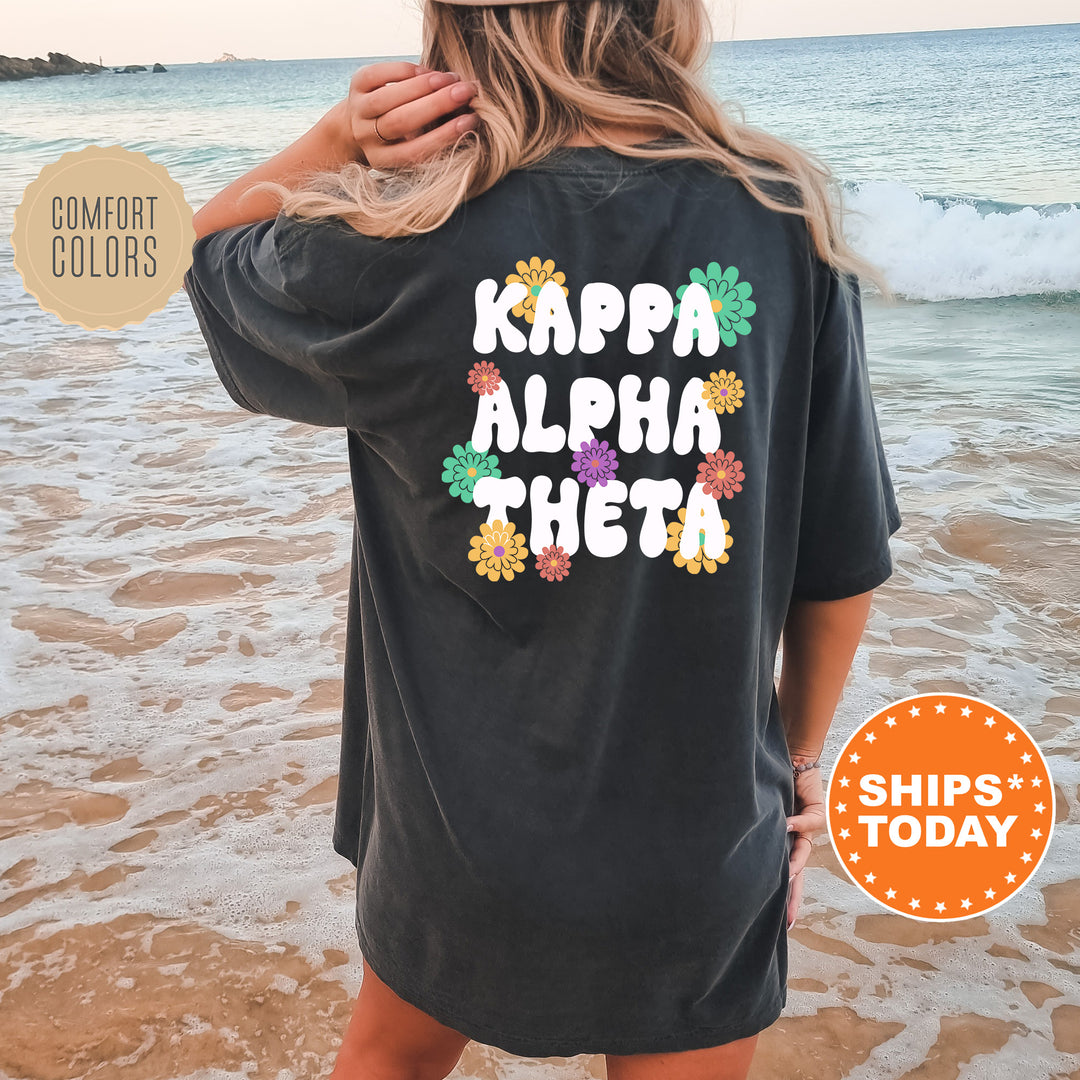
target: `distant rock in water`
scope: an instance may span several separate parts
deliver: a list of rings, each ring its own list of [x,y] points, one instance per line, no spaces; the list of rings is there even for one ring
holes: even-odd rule
[[[253,61],[261,59],[261,58],[250,57],[240,58],[228,52],[224,52],[220,57],[211,62],[216,63],[233,62],[242,61]]]
[[[147,70],[146,66],[142,65],[128,65],[123,67],[113,68],[113,71],[117,73],[130,73]]]
[[[11,81],[41,76],[76,74],[97,74],[105,69],[102,65],[78,61],[65,54],[53,52],[48,52],[48,61],[38,57],[26,59],[0,55],[0,81]]]
[[[155,73],[162,72],[166,72],[167,70],[163,65],[159,63],[154,63],[152,70]]]

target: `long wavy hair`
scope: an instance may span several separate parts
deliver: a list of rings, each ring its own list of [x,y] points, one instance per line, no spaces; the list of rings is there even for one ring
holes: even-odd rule
[[[267,180],[253,187],[278,193],[285,214],[308,220],[335,216],[366,235],[390,237],[425,233],[443,224],[459,204],[488,190],[510,171],[539,161],[572,139],[581,135],[626,157],[693,158],[739,180],[756,200],[778,212],[803,215],[817,256],[837,268],[870,279],[889,301],[894,296],[882,271],[853,250],[843,236],[844,192],[829,166],[814,153],[746,123],[743,106],[716,98],[705,77],[713,36],[710,18],[702,0],[551,0],[546,3],[468,6],[424,0],[422,61],[434,70],[453,70],[480,87],[470,104],[480,122],[434,158],[382,173],[354,160],[336,171],[308,171],[295,188]],[[612,126],[663,130],[670,142],[645,146],[626,143],[608,132]]]

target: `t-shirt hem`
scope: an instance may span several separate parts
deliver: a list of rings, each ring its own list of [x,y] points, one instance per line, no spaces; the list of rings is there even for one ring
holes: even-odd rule
[[[859,574],[838,579],[807,588],[794,587],[790,598],[823,601],[845,599],[875,589],[889,579],[894,571],[891,554],[887,551],[879,561]]]
[[[242,393],[234,379],[227,360],[227,353],[212,324],[213,318],[221,316],[211,313],[212,308],[207,299],[200,293],[200,286],[196,279],[192,268],[188,268],[184,276],[185,290],[195,313],[208,348],[209,353],[221,382],[233,402],[246,411],[255,414],[261,414],[261,410],[251,403]]]
[[[519,1057],[571,1057],[583,1054],[605,1054],[622,1055],[686,1051],[714,1047],[758,1034],[777,1021],[786,1005],[786,989],[785,985],[765,1006],[722,1025],[686,1028],[645,1034],[638,1032],[627,1035],[599,1035],[584,1033],[545,1035],[512,1033],[466,1016],[440,995],[417,987],[401,969],[384,959],[366,938],[357,913],[356,928],[361,952],[373,972],[400,998],[439,1022],[476,1042],[497,1048]]]
[[[351,845],[347,844],[344,835],[335,831],[332,837],[332,845],[336,853],[350,862],[354,867],[358,868],[358,855],[349,853]]]

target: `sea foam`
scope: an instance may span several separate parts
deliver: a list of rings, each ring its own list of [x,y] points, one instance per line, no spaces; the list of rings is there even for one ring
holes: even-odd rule
[[[845,186],[845,235],[856,250],[881,268],[895,291],[906,299],[937,301],[1080,291],[1080,206],[1073,203],[1022,205],[949,196],[927,195],[896,181],[880,180]]]

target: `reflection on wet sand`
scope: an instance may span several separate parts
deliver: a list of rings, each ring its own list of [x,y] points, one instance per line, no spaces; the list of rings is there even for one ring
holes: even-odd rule
[[[193,1077],[317,1078],[328,1074],[362,974],[351,913],[356,871],[332,851],[352,509],[344,434],[250,416],[231,406],[208,370],[203,343],[184,310],[169,348],[125,352],[110,338],[60,342],[46,354],[13,351],[1,391],[15,420],[0,451],[0,550],[11,585],[3,644],[13,676],[0,716],[4,767],[0,776],[0,1075],[23,1080],[180,1080]],[[824,756],[829,762],[855,724],[893,698],[953,689],[994,699],[1035,734],[1054,771],[1058,834],[1034,881],[1006,907],[970,920],[934,925],[883,913],[851,885],[824,835],[816,838],[798,922],[790,933],[789,1001],[783,1018],[761,1036],[752,1080],[1043,1080],[1080,1077],[1079,884],[1075,854],[1080,815],[1077,552],[1065,503],[1079,487],[1076,456],[1068,447],[1007,445],[1008,462],[1057,503],[1028,516],[964,502],[1001,464],[994,448],[949,443],[941,460],[904,462],[903,432],[886,430],[906,518],[894,550],[896,574],[880,591]],[[603,1080],[600,1056],[525,1061],[473,1042],[453,1075],[461,1080]],[[903,407],[883,393],[883,417]]]

